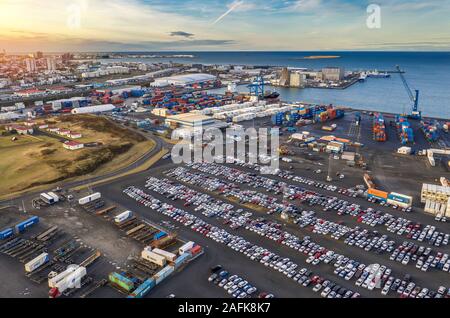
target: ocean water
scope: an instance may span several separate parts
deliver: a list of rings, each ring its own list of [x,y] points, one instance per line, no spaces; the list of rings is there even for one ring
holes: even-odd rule
[[[450,119],[450,52],[167,52],[163,53],[159,52],[153,54],[192,54],[195,58],[167,59],[158,58],[152,59],[141,59],[142,62],[160,62],[172,60],[176,62],[212,64],[255,65],[285,66],[318,69],[328,66],[338,66],[343,67],[347,70],[372,70],[376,69],[384,71],[394,70],[397,64],[406,72],[405,76],[412,90],[419,89],[421,94],[420,99],[420,109],[425,116]],[[370,78],[364,83],[358,83],[345,90],[276,88],[284,101],[300,101],[347,106],[362,109],[397,113],[410,112],[412,105],[405,88],[398,74],[391,74],[391,78],[381,79]],[[326,59],[306,60],[301,58],[313,55],[332,55],[341,56],[337,59]],[[124,59],[128,61],[135,61],[138,59]],[[248,90],[245,86],[239,90]]]

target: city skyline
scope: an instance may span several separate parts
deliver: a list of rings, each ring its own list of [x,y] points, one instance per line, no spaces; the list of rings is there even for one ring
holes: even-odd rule
[[[372,1],[340,0],[313,0],[281,1],[267,0],[205,1],[115,0],[111,1],[87,0],[41,1],[38,6],[29,0],[5,0],[0,3],[0,48],[12,52],[26,52],[38,50],[49,52],[78,51],[82,52],[97,51],[299,51],[382,50],[409,51],[450,51],[450,21],[446,18],[450,13],[450,0],[417,1],[385,0],[376,1],[380,11],[380,15],[370,7]],[[368,20],[372,21],[373,25],[368,25]]]

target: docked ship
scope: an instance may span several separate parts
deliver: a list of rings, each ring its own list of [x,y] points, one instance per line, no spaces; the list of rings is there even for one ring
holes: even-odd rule
[[[385,72],[380,72],[376,70],[375,71],[371,71],[367,73],[367,77],[374,78],[388,78],[392,76],[389,73]]]
[[[280,95],[278,92],[266,92],[265,96],[264,94],[264,99],[268,100],[272,100],[277,99],[281,96]]]
[[[359,80],[359,82],[365,82],[365,81],[367,78],[367,74],[364,72],[363,71],[360,75]]]

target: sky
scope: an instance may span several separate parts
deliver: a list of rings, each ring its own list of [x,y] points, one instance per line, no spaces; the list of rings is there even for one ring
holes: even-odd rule
[[[125,0],[0,0],[0,50],[11,52],[33,52],[38,50],[49,52],[79,51],[83,52],[142,51],[327,51],[356,50],[437,51],[450,51],[450,0],[379,0],[375,2],[363,0]]]

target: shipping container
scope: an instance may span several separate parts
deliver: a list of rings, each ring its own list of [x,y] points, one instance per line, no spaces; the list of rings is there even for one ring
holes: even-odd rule
[[[133,213],[130,211],[126,211],[118,215],[114,218],[115,222],[115,223],[119,224],[122,223],[133,216]]]
[[[174,264],[176,269],[180,267],[182,265],[189,261],[192,256],[189,252],[188,252],[181,254],[174,262]]]
[[[16,225],[15,228],[16,233],[21,233],[27,229],[27,228],[36,224],[39,223],[39,217],[35,216],[33,217],[32,217],[27,220]]]
[[[84,205],[93,201],[97,200],[101,198],[101,193],[97,192],[98,193],[95,193],[86,197],[79,199],[79,203],[80,205]]]
[[[166,259],[164,256],[152,252],[151,248],[147,247],[142,251],[141,255],[142,259],[146,260],[157,265],[162,266],[166,265]]]
[[[43,253],[37,257],[29,262],[25,264],[25,271],[29,273],[34,271],[49,261],[49,254],[47,253]]]
[[[375,195],[369,194],[368,193],[368,198],[371,199],[375,199],[380,201],[387,202],[387,198],[380,197]]]
[[[198,245],[197,245],[193,247],[190,251],[193,256],[195,256],[201,253],[202,251],[202,247]]]
[[[411,205],[407,203],[396,201],[397,200],[388,199],[387,202],[388,203],[391,205],[396,206],[398,206],[402,208],[409,208]]]
[[[40,199],[47,204],[52,205],[52,204],[56,203],[55,198],[51,196],[47,193],[41,193],[40,195]]]
[[[385,199],[387,199],[389,194],[386,192],[375,189],[369,189],[368,192],[368,194]]]
[[[185,253],[189,251],[194,247],[195,243],[191,241],[192,242],[189,242],[185,244],[179,248],[179,253],[180,255]]]
[[[160,271],[156,274],[155,274],[153,278],[155,279],[156,283],[156,285],[159,285],[160,283],[174,272],[174,267],[169,265],[165,267]]]
[[[158,240],[168,235],[166,234],[168,233],[166,233],[162,231],[161,231],[157,233],[156,233],[153,238],[154,240]]]
[[[57,283],[58,284],[69,275],[76,271],[79,267],[79,265],[69,265],[66,270],[51,278],[50,277],[48,281],[48,285],[50,288],[54,288],[57,287]]]
[[[7,228],[9,229],[5,229],[0,232],[0,240],[4,240],[10,237],[14,234],[14,230],[11,228]]]
[[[177,257],[176,254],[171,253],[157,248],[154,248],[152,252],[162,256],[168,261],[172,262],[175,261],[176,257]]]
[[[413,205],[412,204],[413,198],[410,196],[408,196],[396,193],[391,193],[388,195],[388,199],[395,201],[401,202],[404,203]]]
[[[133,293],[128,296],[128,298],[142,298],[146,296],[156,285],[156,282],[154,278],[149,278],[136,289]]]
[[[130,279],[118,273],[114,272],[109,274],[109,281],[115,285],[119,287],[128,292],[131,292],[134,288],[134,282]]]

